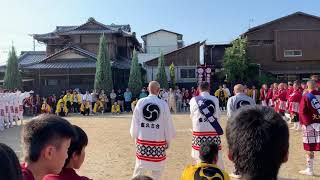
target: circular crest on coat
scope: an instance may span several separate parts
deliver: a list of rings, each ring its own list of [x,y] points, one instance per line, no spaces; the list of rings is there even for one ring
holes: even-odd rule
[[[146,104],[143,108],[143,115],[144,119],[150,122],[156,121],[159,118],[160,114],[160,109],[158,105],[151,103]]]
[[[216,108],[214,102],[212,100],[206,99],[205,98],[204,103],[209,111],[210,113],[214,114],[216,112]]]
[[[194,176],[194,180],[224,180],[224,176],[221,170],[217,168],[213,167],[207,167],[203,168],[198,168],[195,173]]]
[[[317,110],[318,110],[319,114],[320,112],[320,107],[319,109],[320,105],[319,101],[315,100],[312,100],[311,103],[312,107]]]
[[[250,105],[250,102],[245,100],[239,100],[241,101],[237,102],[236,107],[236,109],[238,109],[244,106],[249,105]]]

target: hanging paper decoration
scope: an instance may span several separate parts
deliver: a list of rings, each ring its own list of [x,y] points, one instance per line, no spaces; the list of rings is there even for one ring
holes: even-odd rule
[[[212,70],[212,66],[201,65],[203,66],[198,66],[197,69],[198,84],[203,83],[201,82],[205,81],[209,83],[211,82],[211,76]]]

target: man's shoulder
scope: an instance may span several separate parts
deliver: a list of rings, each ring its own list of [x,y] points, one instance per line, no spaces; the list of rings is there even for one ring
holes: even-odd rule
[[[206,94],[200,94],[199,96],[203,97],[205,99],[218,100],[218,98],[217,97],[212,95],[208,93]]]
[[[162,104],[166,103],[166,101],[155,96],[147,96],[143,98],[140,98],[137,103],[141,104],[144,103],[151,103]]]

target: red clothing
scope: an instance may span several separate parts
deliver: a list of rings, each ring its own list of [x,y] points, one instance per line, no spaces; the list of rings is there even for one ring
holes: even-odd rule
[[[302,98],[302,94],[300,90],[298,89],[296,90],[295,90],[290,94],[288,98],[289,108],[289,112],[292,114],[298,114],[299,112],[299,108],[300,102]]]
[[[289,99],[289,97],[294,91],[293,87],[289,87],[291,88],[288,88],[286,98]]]
[[[272,100],[274,107],[275,111],[278,112],[279,112],[279,102],[277,101],[278,97],[278,89],[273,89],[273,93]]]
[[[22,165],[21,163],[21,167],[22,175],[24,180],[35,180],[35,179],[31,171],[28,169],[27,168],[25,163],[23,163]]]
[[[307,93],[305,93],[302,98],[300,104],[299,117],[301,124],[306,125],[306,126],[315,123],[320,123],[320,113],[318,113],[316,109],[315,109],[311,103],[311,102],[307,96],[309,92]],[[311,93],[315,96],[320,96],[320,92],[316,90],[313,90]]]
[[[269,106],[273,106],[274,105],[269,103],[272,102],[273,92],[273,88],[269,88],[268,93],[267,91],[266,102]]]
[[[200,94],[199,88],[197,88],[197,90],[195,92],[194,96],[199,96]]]
[[[83,176],[79,176],[74,169],[70,168],[63,168],[59,175],[57,175],[51,174],[44,177],[43,180],[92,180],[88,178]]]
[[[274,98],[276,101],[276,103],[275,108],[276,112],[284,113],[286,109],[286,104],[287,98],[286,100],[287,92],[285,89],[279,89],[274,96]]]
[[[192,94],[188,92],[189,93],[185,92],[183,98],[183,100],[190,100],[192,98]]]
[[[272,99],[274,102],[277,98],[278,94],[278,89],[276,89],[274,88],[272,93],[273,97],[272,95]]]
[[[261,88],[260,91],[260,100],[262,101],[267,100],[267,97],[268,93],[267,89]]]

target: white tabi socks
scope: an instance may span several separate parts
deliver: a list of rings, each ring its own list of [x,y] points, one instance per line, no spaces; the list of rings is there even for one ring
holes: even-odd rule
[[[307,168],[304,170],[298,172],[301,174],[308,175],[309,176],[313,176],[313,167],[314,159],[312,159],[308,157],[307,160]]]

